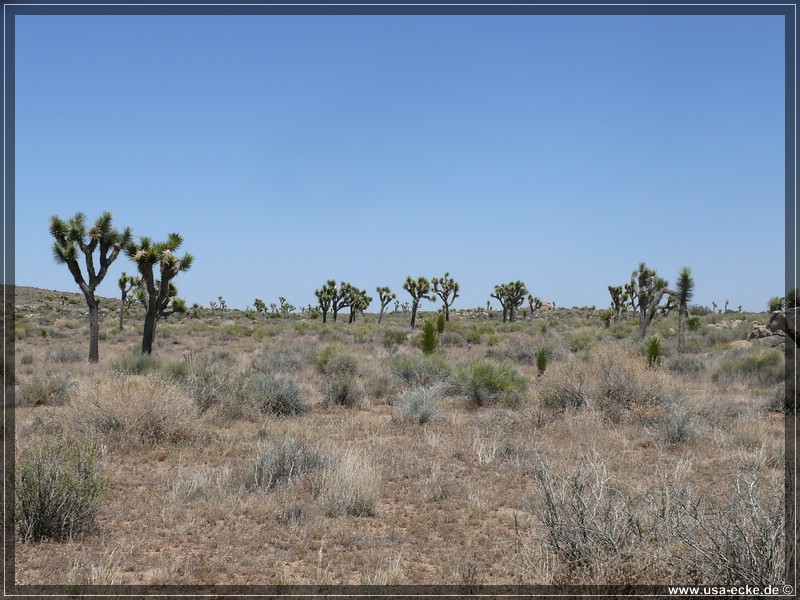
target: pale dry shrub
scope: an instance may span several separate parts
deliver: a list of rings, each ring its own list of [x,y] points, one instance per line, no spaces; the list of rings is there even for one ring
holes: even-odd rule
[[[197,425],[198,411],[190,398],[178,387],[155,376],[128,376],[115,374],[105,378],[93,381],[80,389],[70,408],[70,420],[73,428],[82,434],[100,437],[109,443],[123,447],[128,444],[183,444],[196,440],[198,436]]]
[[[438,414],[440,410],[437,399],[444,394],[446,387],[442,384],[436,384],[429,386],[417,386],[405,388],[398,393],[393,403],[398,412],[399,421],[413,422],[424,424],[434,419]]]
[[[30,380],[21,384],[14,403],[18,406],[64,405],[68,403],[75,391],[75,382],[67,375],[60,373],[47,373],[43,377]]]
[[[596,347],[590,354],[591,376],[593,383],[593,401],[606,415],[614,420],[620,417],[621,413],[637,405],[658,404],[665,400],[665,391],[668,387],[666,379],[660,371],[648,369],[643,359],[631,351],[615,345],[608,344]]]
[[[311,472],[324,467],[329,463],[328,457],[302,439],[294,436],[289,436],[279,443],[273,440],[265,440],[259,444],[257,455],[245,482],[245,488],[251,490],[260,488],[267,490],[271,490],[279,486],[288,486],[297,479]]]
[[[315,487],[320,507],[324,515],[330,517],[345,516],[367,516],[371,517],[376,515],[381,486],[381,472],[364,450],[348,449],[339,456],[334,458],[332,464],[321,473]]]
[[[590,393],[590,385],[588,364],[579,360],[573,359],[565,362],[557,363],[550,366],[540,379],[540,390],[539,395],[543,406],[549,409],[560,411],[573,408],[586,408]]]

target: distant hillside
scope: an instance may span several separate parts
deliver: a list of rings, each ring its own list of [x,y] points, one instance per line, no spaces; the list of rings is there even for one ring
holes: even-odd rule
[[[56,290],[49,290],[40,288],[23,286],[7,286],[3,285],[4,295],[9,293],[9,289],[13,295],[14,304],[18,307],[30,307],[39,306],[45,303],[50,303],[55,305],[59,305],[63,302],[67,304],[74,304],[78,303],[85,306],[85,300],[83,295],[80,291],[76,292],[68,292]],[[97,297],[101,299],[101,302],[112,302],[118,299],[104,296],[98,294]]]

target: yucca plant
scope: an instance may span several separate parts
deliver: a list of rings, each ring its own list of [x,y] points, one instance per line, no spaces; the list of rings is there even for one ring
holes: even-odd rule
[[[376,288],[377,293],[378,292],[380,304],[381,306],[379,316],[378,323],[380,323],[385,310],[388,305],[392,300],[396,299],[396,294],[392,292],[388,286],[380,286]]]
[[[663,355],[663,348],[661,338],[657,336],[651,336],[647,343],[646,351],[648,368],[654,368],[661,365]]]
[[[543,375],[546,369],[548,362],[548,352],[546,347],[541,347],[536,355],[536,361],[538,373],[539,376]]]
[[[87,232],[84,213],[79,212],[66,222],[55,215],[51,217],[49,231],[54,240],[52,246],[53,258],[57,263],[66,264],[75,281],[83,293],[89,309],[90,335],[89,362],[99,362],[99,299],[95,297],[95,291],[106,275],[109,267],[116,259],[123,248],[131,241],[131,228],[125,228],[121,233],[111,225],[113,215],[107,211],[100,216],[92,227]],[[79,263],[79,253],[83,255],[87,269],[88,283],[82,272]],[[99,247],[99,269],[95,268],[93,254]]]
[[[692,299],[694,291],[694,281],[691,275],[691,269],[685,266],[679,273],[676,283],[676,288],[674,296],[677,300],[679,311],[678,342],[678,351],[682,354],[686,349],[685,338],[686,322],[688,315],[688,303]]]

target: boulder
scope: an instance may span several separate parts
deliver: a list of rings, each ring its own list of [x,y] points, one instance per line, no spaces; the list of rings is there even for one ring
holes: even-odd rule
[[[767,327],[772,334],[784,334],[793,340],[796,345],[800,345],[798,338],[797,328],[798,312],[800,308],[795,308],[785,311],[787,312],[777,311],[773,312],[772,316],[769,321]]]

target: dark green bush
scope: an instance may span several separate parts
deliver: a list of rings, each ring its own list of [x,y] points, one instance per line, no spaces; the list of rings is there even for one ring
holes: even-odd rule
[[[344,351],[337,344],[332,344],[325,347],[320,354],[316,365],[318,370],[322,373],[328,375],[346,374],[355,375],[357,371],[357,361],[354,356]]]
[[[429,355],[433,353],[436,349],[438,342],[435,322],[431,319],[426,319],[423,325],[422,329],[421,348],[424,354]]]
[[[405,330],[391,329],[383,330],[383,345],[387,348],[391,349],[395,346],[401,345],[405,343],[407,339],[407,334]]]
[[[105,485],[105,480],[98,463],[96,444],[91,442],[81,446],[76,442],[63,438],[57,441],[28,449],[20,458],[16,470],[16,518],[19,535],[23,541],[66,540],[89,533],[93,528],[100,504],[101,495]]]

